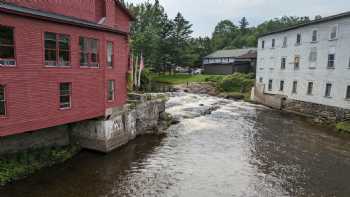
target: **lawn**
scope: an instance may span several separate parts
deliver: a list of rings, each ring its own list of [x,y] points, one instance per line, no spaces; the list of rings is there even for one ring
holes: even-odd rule
[[[186,84],[187,82],[191,83],[192,82],[205,82],[206,78],[213,75],[192,75],[184,74],[168,75],[164,75],[152,74],[151,79],[156,82],[169,84],[173,85]]]

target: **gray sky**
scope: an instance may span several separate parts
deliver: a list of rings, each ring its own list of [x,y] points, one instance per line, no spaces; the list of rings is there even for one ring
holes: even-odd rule
[[[179,10],[193,25],[193,29],[194,31],[193,36],[210,36],[213,31],[216,24],[223,19],[227,19],[232,20],[236,25],[238,20],[244,16],[246,16],[251,26],[259,24],[267,19],[284,16],[284,15],[291,16],[309,16],[313,18],[314,16],[319,15],[326,16],[346,11],[350,11],[350,0],[160,0],[160,2],[164,7],[169,16],[173,18]],[[139,3],[148,0],[127,0],[128,2]]]

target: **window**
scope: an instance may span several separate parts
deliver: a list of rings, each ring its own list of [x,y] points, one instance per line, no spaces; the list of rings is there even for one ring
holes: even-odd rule
[[[98,54],[99,48],[99,41],[96,39],[95,39],[80,37],[79,41],[80,49],[80,65],[84,67],[98,67],[99,65],[99,52]]]
[[[350,86],[347,86],[346,95],[346,99],[350,99]]]
[[[265,41],[263,39],[262,44],[262,49],[266,48],[265,47]]]
[[[274,48],[275,48],[275,39],[272,39],[272,42],[271,47]]]
[[[328,83],[326,84],[325,97],[329,97],[327,98],[331,97],[331,93],[332,85],[331,83]]]
[[[259,79],[260,84],[261,83],[263,83],[263,78],[261,76]]]
[[[317,49],[318,48],[314,47],[310,49],[309,61],[313,63],[316,62],[317,62]]]
[[[16,65],[15,54],[14,33],[13,28],[10,27],[0,26],[0,66],[14,66]]]
[[[60,109],[64,109],[71,108],[71,83],[67,83],[67,82],[65,83],[60,83],[59,87],[60,99]]]
[[[313,30],[312,33],[312,42],[317,42],[318,40],[318,31],[317,30]]]
[[[107,45],[107,63],[109,67],[113,67],[113,56],[114,58],[113,53],[113,42],[108,42]]]
[[[59,34],[46,32],[45,35],[45,64],[48,66],[69,66],[70,64],[70,39],[68,35]]]
[[[293,81],[292,93],[295,94],[297,93],[297,83],[298,85],[297,81]]]
[[[300,68],[300,56],[295,56],[294,61],[294,69],[296,70]]]
[[[109,80],[108,83],[108,101],[113,101],[115,96],[115,81],[113,80]]]
[[[5,86],[1,85],[0,86],[0,116],[5,116],[6,114],[6,103],[5,90]]]
[[[283,71],[286,67],[286,57],[282,57],[281,60],[281,68]]]
[[[338,32],[338,25],[335,25],[331,27],[330,37],[330,41],[331,40],[337,39],[338,34],[337,36]]]
[[[284,81],[282,79],[280,82],[280,91],[283,92],[284,90]]]
[[[301,38],[301,33],[298,33],[297,36],[296,45],[301,45],[301,41],[302,37]]]
[[[286,35],[283,40],[283,46],[284,48],[288,46],[287,45],[288,39]]]
[[[268,89],[270,91],[272,91],[273,85],[273,80],[271,79],[269,80]]]
[[[313,82],[308,82],[307,94],[310,95],[312,95],[313,89]]]
[[[327,67],[331,69],[335,67],[335,54],[329,54],[328,57],[328,63]]]

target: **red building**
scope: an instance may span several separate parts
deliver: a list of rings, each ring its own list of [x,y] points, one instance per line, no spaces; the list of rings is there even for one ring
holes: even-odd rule
[[[128,46],[129,26],[132,17],[126,9],[116,0],[5,0],[0,2],[0,137],[21,133],[104,116],[107,109],[121,106],[126,102],[127,90],[127,74],[129,50]]]

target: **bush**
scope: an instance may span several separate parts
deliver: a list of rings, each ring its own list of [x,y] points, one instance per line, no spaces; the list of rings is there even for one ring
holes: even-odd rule
[[[228,92],[245,92],[250,91],[251,87],[253,87],[255,82],[254,79],[251,79],[251,75],[249,74],[236,73],[232,75],[226,76],[220,81],[218,83],[219,88],[223,91]]]
[[[212,82],[216,83],[220,82],[223,78],[223,76],[209,76],[205,78],[205,82]]]

